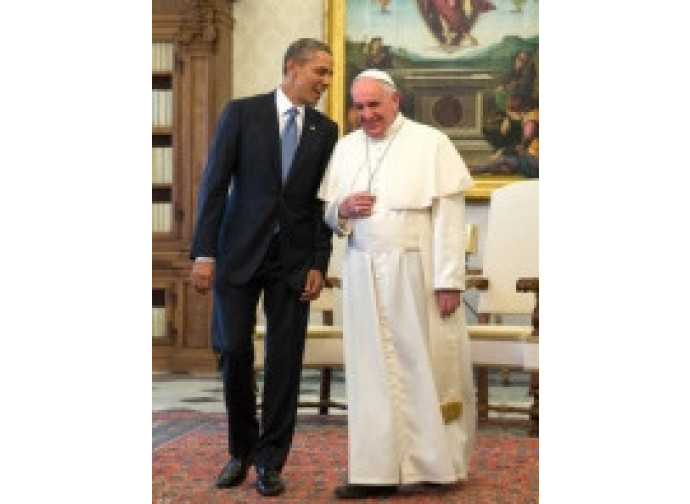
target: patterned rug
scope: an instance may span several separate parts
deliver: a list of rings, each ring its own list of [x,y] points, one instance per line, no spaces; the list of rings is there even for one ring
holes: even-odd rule
[[[346,415],[319,416],[300,415],[290,455],[283,474],[287,481],[287,490],[283,495],[273,498],[260,497],[255,490],[255,474],[252,470],[243,485],[232,489],[219,490],[214,487],[214,479],[227,460],[226,445],[227,436],[225,414],[181,411],[153,412],[152,496],[154,504],[190,504],[275,502],[290,503],[317,503],[338,502],[333,495],[334,488],[346,481],[347,453]],[[538,462],[539,440],[514,433],[510,429],[480,428],[467,482],[448,486],[432,486],[416,485],[402,488],[400,493],[393,498],[364,500],[360,502],[453,503],[496,504],[537,504],[538,498],[539,466]]]

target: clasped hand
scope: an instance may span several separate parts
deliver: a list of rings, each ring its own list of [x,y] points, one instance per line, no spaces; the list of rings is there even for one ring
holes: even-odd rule
[[[349,219],[367,217],[372,214],[373,207],[375,200],[375,196],[369,192],[365,191],[350,193],[340,204],[338,210],[338,214],[340,218],[345,218]]]

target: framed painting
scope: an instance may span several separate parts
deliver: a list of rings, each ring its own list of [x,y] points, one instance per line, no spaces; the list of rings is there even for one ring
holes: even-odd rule
[[[349,87],[354,75],[367,68],[378,68],[389,72],[402,93],[401,110],[406,116],[438,128],[446,133],[464,158],[477,185],[467,194],[469,199],[488,199],[493,189],[522,178],[539,178],[539,103],[539,58],[538,0],[325,0],[325,19],[327,38],[334,54],[335,68],[328,103],[328,112],[345,134],[357,128],[357,119],[350,102]]]

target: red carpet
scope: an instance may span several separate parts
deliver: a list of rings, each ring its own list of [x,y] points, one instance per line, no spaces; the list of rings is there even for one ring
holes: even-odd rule
[[[225,415],[183,411],[153,412],[152,496],[154,504],[167,504],[254,503],[258,502],[309,503],[339,502],[332,496],[335,486],[345,482],[347,466],[346,416],[300,416],[292,450],[283,474],[287,481],[287,492],[275,498],[260,497],[255,490],[255,474],[252,469],[244,484],[236,488],[219,490],[214,487],[214,479],[227,460]],[[539,466],[538,461],[539,439],[509,434],[499,430],[482,428],[479,432],[468,481],[461,484],[440,487],[422,486],[405,487],[395,498],[366,500],[361,502],[404,502],[409,503],[536,504],[538,499]]]

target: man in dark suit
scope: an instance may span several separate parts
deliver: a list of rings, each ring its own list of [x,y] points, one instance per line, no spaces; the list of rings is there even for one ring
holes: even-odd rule
[[[331,52],[327,44],[311,39],[300,39],[289,46],[284,57],[282,83],[274,92],[230,101],[223,111],[217,125],[199,190],[197,216],[191,252],[193,263],[191,279],[196,290],[203,293],[212,287],[214,296],[213,347],[219,353],[228,421],[228,439],[230,458],[216,480],[216,487],[227,488],[242,484],[252,463],[256,467],[258,492],[262,495],[279,495],[286,487],[280,473],[286,461],[294,432],[305,337],[310,301],[318,297],[322,288],[332,248],[330,230],[323,221],[323,204],[316,195],[337,137],[337,125],[314,108],[331,81],[333,64]],[[253,364],[254,358],[253,336],[258,301],[262,293],[266,323],[263,403],[260,424],[257,418]],[[296,122],[299,141],[293,160],[280,161],[284,130],[293,130]]]

